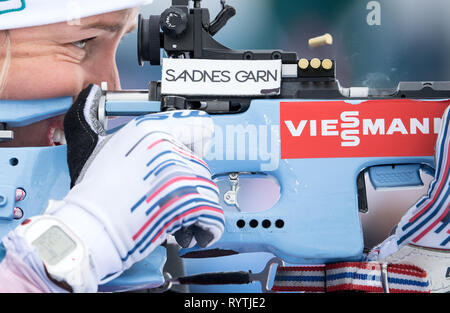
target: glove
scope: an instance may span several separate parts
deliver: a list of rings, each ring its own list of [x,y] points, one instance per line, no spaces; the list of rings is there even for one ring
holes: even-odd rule
[[[213,122],[207,113],[199,111],[177,111],[141,116],[132,120],[112,135],[107,135],[97,118],[97,113],[101,92],[98,86],[92,85],[82,92],[66,116],[64,125],[68,147],[68,161],[72,188],[62,202],[53,203],[46,212],[58,217],[87,243],[97,268],[100,283],[108,282],[133,265],[144,258],[172,234],[183,247],[193,246],[196,242],[203,247],[211,245],[219,239],[224,229],[224,215],[219,203],[219,192],[207,165],[201,158],[208,148],[213,134]]]
[[[431,184],[427,195],[409,209],[395,228],[392,235],[368,254],[368,260],[376,260],[391,263],[409,263],[420,267],[427,271],[431,285],[431,292],[450,292],[449,274],[450,262],[450,228],[449,224],[450,204],[450,120],[449,106],[443,116],[440,132],[435,147],[435,162],[436,166],[435,179]]]

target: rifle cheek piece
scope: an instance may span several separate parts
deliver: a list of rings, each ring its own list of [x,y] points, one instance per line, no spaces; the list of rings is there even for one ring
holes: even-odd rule
[[[69,191],[70,179],[68,174],[66,158],[67,152],[65,144],[58,146],[34,147],[0,147],[0,239],[25,219],[32,216],[41,214],[46,207],[49,199],[61,199]],[[8,128],[22,127],[63,114],[72,106],[72,97],[50,99],[28,100],[0,100],[0,141],[14,141],[14,132]]]

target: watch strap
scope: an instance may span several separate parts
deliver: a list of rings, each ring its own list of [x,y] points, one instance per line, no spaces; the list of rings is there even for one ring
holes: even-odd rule
[[[2,242],[0,242],[0,261],[1,263],[4,258],[6,254],[6,250]]]

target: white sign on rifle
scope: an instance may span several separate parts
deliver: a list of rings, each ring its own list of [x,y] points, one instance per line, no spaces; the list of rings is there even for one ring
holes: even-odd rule
[[[198,59],[179,59],[163,58],[162,70],[161,94],[166,95],[196,95],[203,96],[207,95],[228,96],[253,96],[276,95],[280,94],[282,71],[281,73],[282,65],[281,60],[220,60]]]

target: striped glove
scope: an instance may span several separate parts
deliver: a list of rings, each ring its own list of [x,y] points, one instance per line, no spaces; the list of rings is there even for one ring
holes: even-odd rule
[[[426,270],[430,278],[431,292],[450,292],[450,217],[450,107],[448,107],[443,115],[441,127],[435,148],[435,161],[436,165],[435,178],[431,184],[428,193],[407,211],[395,229],[393,234],[369,253],[368,259],[391,263],[407,263],[418,266]]]
[[[191,246],[197,243],[201,246],[210,246],[219,239],[224,229],[224,215],[219,203],[217,186],[212,181],[208,165],[200,158],[208,148],[213,132],[213,123],[207,113],[199,111],[175,111],[137,117],[113,134],[107,136],[96,118],[96,113],[101,92],[98,86],[91,85],[80,96],[66,116],[65,131],[68,144],[68,160],[73,187],[63,201],[52,205],[46,213],[55,215],[61,219],[86,242],[90,249],[97,267],[99,282],[104,283],[116,277],[133,264],[143,259],[159,245],[165,241],[168,235],[173,235],[183,247]]]

